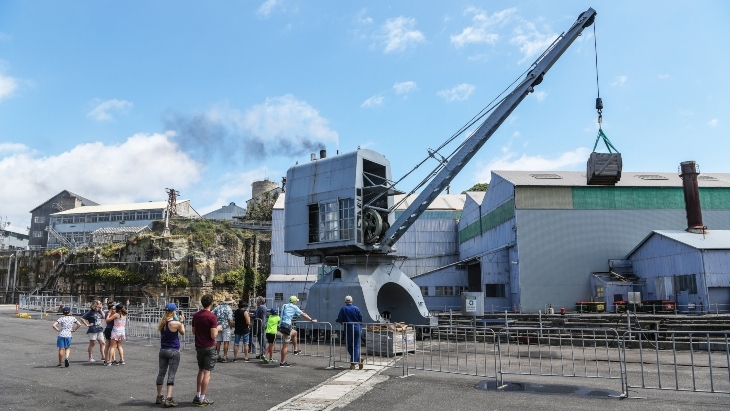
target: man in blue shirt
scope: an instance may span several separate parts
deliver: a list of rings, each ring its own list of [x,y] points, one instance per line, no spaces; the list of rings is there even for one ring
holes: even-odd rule
[[[291,296],[288,304],[284,304],[281,308],[279,332],[281,332],[284,340],[281,350],[281,356],[280,367],[290,367],[290,364],[286,363],[285,359],[288,348],[288,343],[292,340],[294,347],[293,355],[298,355],[301,351],[297,349],[298,347],[297,331],[293,329],[292,322],[295,315],[300,316],[312,322],[317,322],[317,320],[312,318],[295,305],[300,300],[295,296]]]
[[[354,371],[356,364],[359,364],[359,369],[363,369],[363,360],[360,356],[361,336],[361,324],[363,320],[361,312],[358,307],[353,305],[353,298],[349,295],[345,297],[345,305],[340,310],[336,322],[342,324],[345,329],[345,337],[347,348],[351,361],[350,369]]]

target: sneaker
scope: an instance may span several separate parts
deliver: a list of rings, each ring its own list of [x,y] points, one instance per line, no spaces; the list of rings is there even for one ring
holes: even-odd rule
[[[125,365],[125,362],[123,360],[119,362],[118,361],[117,365]]]
[[[121,365],[120,364],[120,362],[116,361],[113,361],[111,364],[115,366]]]
[[[165,402],[165,397],[162,395],[157,395],[155,404],[163,404],[164,400]]]
[[[234,358],[230,361],[234,363],[238,361],[237,358]]]
[[[220,360],[221,363],[225,363],[229,362],[227,358],[225,357],[221,359]]]
[[[64,361],[64,365],[65,367],[69,367],[70,364],[68,359],[65,359]]]
[[[243,361],[247,363],[251,362],[249,361],[251,360],[247,358],[246,357]]]
[[[178,403],[174,401],[173,397],[168,397],[168,398],[164,400],[162,404],[166,407],[177,407],[178,405]]]
[[[359,361],[359,365],[358,365],[360,370],[362,370],[364,366],[364,358],[360,358]]]
[[[351,364],[350,366],[350,370],[355,370],[355,364]]]
[[[109,364],[105,359],[103,362],[104,367],[105,366],[109,365]]]
[[[112,362],[105,362],[105,364],[103,365],[107,366],[111,366],[112,364]]]
[[[63,365],[64,364],[60,363],[56,366],[59,367],[63,367]]]
[[[291,353],[293,353],[293,355],[298,355],[303,351],[299,350],[295,350]]]
[[[198,396],[196,395],[193,400],[192,402],[195,406],[196,405],[200,404],[200,400]]]
[[[281,367],[290,367],[292,366],[288,363],[284,362],[280,362],[279,365]]]
[[[260,355],[256,355],[255,359],[261,359],[262,356]]]
[[[263,363],[265,364],[269,364],[270,361],[265,357],[263,357],[261,358]],[[60,364],[59,365],[60,367]]]
[[[90,358],[89,361],[91,363],[92,363],[97,361],[93,358]]]
[[[207,398],[204,399],[199,401],[196,405],[199,406],[206,406],[211,405],[215,402],[213,401],[211,401]]]

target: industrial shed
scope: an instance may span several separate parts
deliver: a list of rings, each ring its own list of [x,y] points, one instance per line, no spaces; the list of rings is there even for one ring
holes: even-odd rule
[[[467,265],[466,275],[470,291],[485,292],[485,309],[515,309],[534,312],[551,306],[571,308],[579,301],[591,301],[590,273],[608,272],[608,260],[625,256],[649,234],[656,230],[682,230],[687,227],[682,180],[675,173],[654,173],[624,172],[621,181],[614,186],[588,186],[583,172],[493,171],[489,190],[481,201],[473,197],[468,198],[459,223],[460,261]],[[706,225],[718,230],[730,230],[730,174],[702,174],[698,180],[703,214]]]
[[[633,271],[636,276],[646,280],[644,290],[647,300],[676,300],[678,310],[684,312],[726,312],[730,310],[730,230],[708,230],[703,233],[694,233],[682,230],[655,230],[640,242],[626,257],[632,262]]]

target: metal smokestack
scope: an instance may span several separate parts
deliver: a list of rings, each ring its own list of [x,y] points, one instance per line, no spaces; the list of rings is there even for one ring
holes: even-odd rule
[[[326,150],[322,149],[321,151],[320,149],[320,159],[322,159],[326,158]]]
[[[698,182],[699,168],[694,161],[688,161],[680,163],[680,177],[683,181],[683,188],[686,212],[687,220],[688,225],[686,231],[690,232],[699,233],[703,232],[706,228],[703,224],[702,217]]]

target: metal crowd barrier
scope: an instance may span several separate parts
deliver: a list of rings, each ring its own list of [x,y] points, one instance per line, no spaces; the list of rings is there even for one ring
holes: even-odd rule
[[[730,356],[729,331],[640,331],[626,331],[622,337],[623,355],[626,367],[626,388],[634,388],[715,393],[730,393]]]

